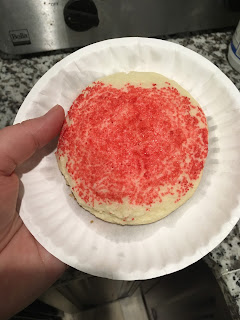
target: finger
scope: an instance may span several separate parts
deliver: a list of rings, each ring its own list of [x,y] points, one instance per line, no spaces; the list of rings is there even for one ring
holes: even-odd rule
[[[7,176],[11,175],[15,169],[17,165],[21,164],[31,156],[32,156],[37,149],[42,147],[55,137],[59,132],[62,126],[64,119],[64,112],[62,107],[57,105],[51,109],[48,113],[41,117],[25,121],[19,124],[5,128],[0,131],[0,174]]]
[[[63,109],[58,105],[45,115],[39,118],[26,121],[21,124],[3,129],[0,133],[0,213],[0,219],[1,223],[0,228],[0,252],[12,236],[18,229],[21,224],[21,221],[16,213],[16,207],[19,185],[19,181],[17,176],[14,172],[15,167],[32,155],[37,148],[43,146],[59,133],[64,119],[64,114]]]

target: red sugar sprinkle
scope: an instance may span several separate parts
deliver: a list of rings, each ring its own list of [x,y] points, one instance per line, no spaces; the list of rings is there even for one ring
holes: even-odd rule
[[[208,134],[205,115],[201,109],[192,105],[189,98],[181,95],[174,87],[166,87],[158,89],[153,84],[153,88],[146,88],[138,87],[128,84],[122,89],[117,89],[97,81],[94,86],[86,88],[74,102],[67,115],[71,121],[69,126],[65,121],[60,137],[57,154],[61,156],[67,153],[69,160],[67,164],[67,170],[76,183],[75,190],[86,203],[94,205],[94,201],[101,203],[122,203],[124,198],[128,198],[130,204],[145,205],[150,205],[157,201],[161,202],[163,197],[168,194],[173,195],[173,186],[177,187],[176,202],[192,188],[193,181],[197,179],[203,168],[208,151]],[[198,108],[196,116],[191,116],[189,111]],[[168,185],[168,190],[160,191]]]

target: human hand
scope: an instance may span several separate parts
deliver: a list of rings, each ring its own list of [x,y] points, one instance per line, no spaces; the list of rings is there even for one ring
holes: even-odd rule
[[[66,267],[63,263],[46,251],[35,239],[30,233],[23,223],[16,209],[19,187],[19,179],[15,172],[16,167],[21,164],[33,155],[37,150],[45,145],[53,139],[59,132],[62,126],[64,119],[64,112],[61,106],[55,106],[46,114],[40,118],[24,121],[23,123],[4,128],[0,132],[0,319],[7,319],[11,316],[19,311],[35,300],[43,292],[63,273]]]

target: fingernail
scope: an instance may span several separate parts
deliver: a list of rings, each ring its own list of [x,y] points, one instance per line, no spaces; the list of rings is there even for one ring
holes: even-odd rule
[[[57,109],[62,108],[61,106],[57,104],[58,105],[56,105],[49,110],[45,115],[49,115],[51,113],[56,111]]]
[[[49,112],[55,111],[56,109],[63,108],[61,106],[57,104],[58,105],[56,105],[49,110]]]

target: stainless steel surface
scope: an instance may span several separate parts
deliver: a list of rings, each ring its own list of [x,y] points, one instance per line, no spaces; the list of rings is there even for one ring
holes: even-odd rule
[[[65,5],[71,3],[66,0],[0,0],[0,50],[9,54],[21,54],[53,50],[74,47],[80,47],[98,41],[111,38],[129,36],[145,36],[149,37],[188,31],[192,31],[213,28],[217,28],[236,25],[239,19],[239,15],[238,8],[231,4],[237,1],[225,0],[198,0],[194,1],[190,0],[123,0],[119,1],[105,0],[94,0],[96,8],[98,14],[97,18],[92,13],[92,8],[88,13],[89,4],[94,5],[92,0],[69,0],[84,9],[70,11],[72,16],[68,17],[66,21],[72,22],[76,17],[76,22],[80,25],[80,29],[85,29],[93,25],[89,30],[81,31],[75,31],[66,25],[64,17],[64,9]],[[84,26],[84,20],[89,21],[89,26]]]
[[[81,310],[95,306],[104,304],[112,302],[122,298],[129,297],[136,291],[140,284],[140,281],[127,281],[113,280],[97,277],[90,276],[85,278],[71,281],[61,286],[61,285],[55,288],[59,293],[69,301],[76,307]]]
[[[195,319],[202,320],[231,320],[231,316],[219,286],[210,269],[201,259],[200,261],[180,271],[164,276],[149,280],[135,281],[119,281],[93,277],[84,278],[81,280],[73,280],[48,291],[43,295],[41,300],[64,311],[64,315],[63,320],[92,320],[96,319],[111,320],[164,320],[176,320],[180,319],[189,320]]]
[[[97,320],[95,319],[108,320],[149,320],[145,307],[142,296],[141,291],[137,290],[135,294],[130,297],[125,298],[111,303],[106,304],[87,310],[77,313],[73,314],[65,313],[62,318],[64,320]]]

